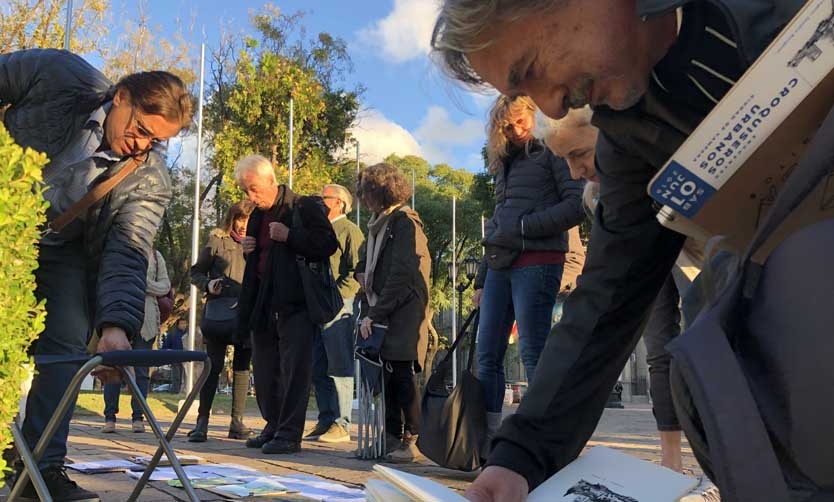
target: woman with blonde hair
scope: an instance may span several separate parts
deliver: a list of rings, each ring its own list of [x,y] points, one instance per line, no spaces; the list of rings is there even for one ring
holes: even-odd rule
[[[476,278],[474,303],[481,305],[480,331],[477,349],[478,377],[484,389],[488,416],[488,440],[501,424],[505,379],[503,362],[513,322],[518,324],[520,354],[528,380],[532,380],[537,362],[551,328],[552,315],[562,276],[568,244],[567,231],[581,222],[584,216],[580,200],[583,183],[571,179],[567,164],[533,136],[536,106],[530,98],[523,96],[512,98],[500,95],[491,110],[488,128],[487,158],[490,172],[495,178],[496,207],[485,229],[485,259]]]

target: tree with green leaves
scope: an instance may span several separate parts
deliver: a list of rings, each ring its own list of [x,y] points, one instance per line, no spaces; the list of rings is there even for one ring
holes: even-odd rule
[[[213,144],[212,162],[216,181],[220,186],[217,208],[226,207],[241,195],[232,177],[234,162],[245,154],[258,153],[271,159],[279,180],[288,181],[289,137],[289,103],[292,96],[294,108],[294,189],[302,193],[318,191],[323,183],[342,180],[346,171],[335,157],[348,140],[348,128],[353,124],[358,110],[361,88],[349,90],[341,87],[344,75],[352,70],[345,42],[326,33],[308,39],[302,23],[303,13],[285,14],[271,4],[267,5],[251,17],[256,36],[243,39],[236,57],[229,48],[235,42],[227,40],[226,46],[214,51],[212,71],[214,81],[211,87],[212,103],[207,109],[206,125]]]

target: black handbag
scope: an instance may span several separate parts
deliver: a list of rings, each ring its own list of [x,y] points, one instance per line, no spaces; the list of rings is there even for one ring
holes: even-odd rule
[[[300,255],[296,255],[296,262],[301,280],[307,309],[309,317],[314,323],[322,325],[332,321],[343,308],[343,300],[339,291],[332,273],[329,260],[311,261]],[[297,228],[303,228],[302,222],[299,211],[294,209],[293,214],[293,226]]]
[[[478,324],[479,310],[475,309],[468,317],[461,329],[457,339],[431,376],[428,380],[422,400],[422,420],[421,433],[418,437],[417,446],[424,455],[442,467],[468,472],[481,468],[481,445],[487,432],[486,409],[482,386],[471,370],[475,354],[475,335]],[[462,371],[455,388],[450,393],[445,382],[452,368],[452,359],[462,341],[471,337],[466,368]],[[471,333],[466,331],[472,325]]]
[[[495,270],[504,270],[509,269],[521,253],[521,251],[508,248],[489,244],[485,246],[485,258],[490,269]]]
[[[238,308],[238,299],[234,297],[216,297],[208,299],[205,306],[204,317],[206,320],[215,321],[229,321],[237,319],[239,309]]]

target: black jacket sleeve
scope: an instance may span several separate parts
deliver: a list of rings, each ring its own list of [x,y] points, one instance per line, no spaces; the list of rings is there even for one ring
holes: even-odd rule
[[[601,133],[597,146],[598,173],[601,179],[600,204],[596,213],[582,282],[566,301],[562,320],[555,326],[542,354],[529,390],[516,413],[505,420],[494,441],[488,464],[506,467],[524,475],[532,489],[577,457],[596,427],[610,392],[638,340],[651,305],[671,269],[683,243],[683,237],[660,226],[645,188],[656,170],[652,166],[617,149],[608,137]]]
[[[211,236],[206,246],[201,250],[197,260],[192,266],[190,270],[190,275],[191,283],[196,286],[201,293],[207,293],[207,286],[210,279],[209,274],[213,266],[218,244],[216,237]]]
[[[72,136],[88,119],[89,113],[99,106],[112,87],[112,83],[82,58],[68,51],[53,49],[30,49],[0,55],[0,107],[11,105],[4,115],[4,123],[18,144],[44,153],[51,158],[63,149]]]
[[[127,191],[126,199],[114,216],[104,245],[98,271],[96,294],[95,326],[111,325],[122,327],[130,338],[138,333],[144,320],[144,311],[148,257],[147,253],[152,250],[155,236],[165,210],[172,196],[171,183],[159,154],[154,152],[146,163],[132,175],[139,181]]]
[[[294,253],[312,260],[322,260],[327,259],[338,250],[338,240],[330,222],[327,217],[326,208],[319,197],[300,197],[295,201],[299,206],[300,214],[303,228],[294,227],[290,230],[287,242]]]
[[[565,160],[546,150],[551,168],[559,195],[560,202],[554,205],[523,216],[521,222],[521,229],[522,237],[526,239],[534,239],[556,235],[566,231],[580,223],[585,217],[581,201],[584,182],[571,179],[569,169]]]

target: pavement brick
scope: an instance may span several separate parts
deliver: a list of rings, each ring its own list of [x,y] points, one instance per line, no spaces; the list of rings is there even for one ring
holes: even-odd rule
[[[356,459],[352,453],[356,443],[328,444],[304,441],[301,453],[290,455],[264,455],[259,450],[245,448],[243,441],[226,438],[228,424],[226,417],[214,417],[209,433],[209,440],[204,443],[188,443],[185,435],[193,423],[184,423],[172,443],[177,454],[198,455],[213,463],[230,462],[249,466],[268,474],[312,474],[353,487],[362,487],[372,475],[373,462]],[[136,434],[130,432],[129,423],[120,423],[118,431],[113,434],[100,434],[101,418],[85,416],[73,419],[67,456],[77,461],[86,461],[119,458],[142,454],[150,455],[156,450],[156,442],[152,433]],[[660,459],[659,441],[650,407],[646,405],[636,405],[620,410],[606,410],[588,446],[602,445],[618,449],[643,459],[657,463]],[[103,502],[123,502],[131,492],[135,482],[122,473],[72,476],[81,486],[99,493]],[[427,460],[397,468],[428,477],[457,490],[463,490],[478,474],[452,471],[438,467]],[[151,482],[138,499],[143,502],[153,502],[185,500],[183,491],[161,482]],[[686,473],[700,476],[700,471],[688,445],[684,442],[684,468]],[[252,416],[246,419],[251,427],[259,428],[265,424],[258,417]],[[222,498],[199,489],[201,500],[214,501]],[[316,417],[312,413],[308,415],[308,426],[313,426]],[[170,424],[170,416],[160,422],[166,430]],[[0,500],[9,492],[0,488]],[[355,425],[352,432],[355,440]]]

